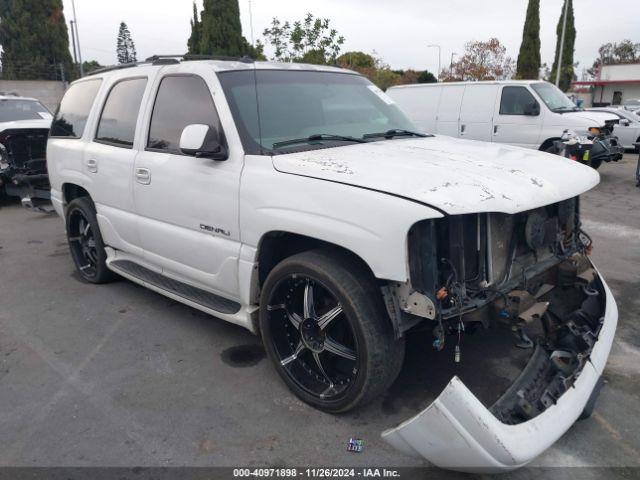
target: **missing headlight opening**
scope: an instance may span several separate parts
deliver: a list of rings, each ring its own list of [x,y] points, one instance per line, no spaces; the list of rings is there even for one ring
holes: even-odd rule
[[[458,215],[420,222],[414,225],[409,234],[409,263],[411,287],[435,305],[433,337],[433,346],[440,351],[445,341],[456,342],[454,361],[464,361],[460,343],[461,332],[479,327],[490,328],[500,323],[505,324],[514,332],[514,342],[517,347],[532,349],[533,354],[526,368],[513,385],[489,410],[504,424],[516,424],[533,418],[550,406],[575,382],[589,356],[602,324],[605,307],[605,297],[602,283],[587,257],[592,247],[591,238],[581,230],[579,216],[579,201],[577,197],[543,207],[515,214],[487,213]],[[404,316],[415,317],[409,309],[403,308]],[[535,337],[528,332],[534,329],[539,333]]]

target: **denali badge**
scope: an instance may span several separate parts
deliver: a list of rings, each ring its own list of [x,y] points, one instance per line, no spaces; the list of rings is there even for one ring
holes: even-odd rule
[[[210,232],[223,235],[228,237],[229,235],[230,237],[230,232],[221,228],[211,226],[203,224],[200,224],[200,229]]]

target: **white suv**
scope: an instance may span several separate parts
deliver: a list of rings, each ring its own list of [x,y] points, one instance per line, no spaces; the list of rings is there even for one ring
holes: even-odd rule
[[[169,297],[260,334],[274,366],[291,390],[309,404],[329,412],[347,411],[380,395],[395,380],[403,361],[405,336],[416,326],[434,329],[433,347],[453,352],[462,330],[502,322],[519,333],[519,346],[533,349],[528,371],[493,406],[484,406],[456,377],[429,409],[382,435],[403,452],[421,455],[437,465],[457,469],[509,469],[524,464],[557,440],[589,406],[608,356],[617,322],[616,306],[608,288],[587,257],[592,242],[580,228],[578,195],[598,184],[598,174],[591,169],[545,152],[420,134],[389,97],[357,73],[331,67],[156,57],[141,65],[96,73],[72,83],[53,121],[47,150],[52,202],[65,221],[71,253],[80,274],[87,282],[104,283],[120,275]]]

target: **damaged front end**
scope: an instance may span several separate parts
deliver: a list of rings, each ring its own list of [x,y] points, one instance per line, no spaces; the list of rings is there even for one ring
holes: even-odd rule
[[[449,333],[464,331],[477,324],[489,328],[500,322],[510,326],[517,347],[531,349],[532,353],[526,367],[515,381],[492,406],[484,404],[455,376],[435,401],[422,412],[395,428],[381,434],[385,440],[407,454],[418,455],[440,467],[466,471],[498,471],[512,469],[526,464],[550,446],[586,411],[592,408],[612,342],[617,320],[617,309],[608,287],[588,258],[592,246],[590,238],[580,228],[578,197],[514,215],[498,213],[466,214],[419,222],[409,233],[410,292],[433,304],[434,347],[441,349]],[[405,308],[402,313],[406,317],[416,317]],[[403,292],[396,287],[397,297]]]
[[[46,148],[48,133],[48,128],[16,128],[0,131],[0,191],[3,187],[7,195],[21,197],[24,206],[31,208],[36,208],[50,198],[50,188],[46,164]]]

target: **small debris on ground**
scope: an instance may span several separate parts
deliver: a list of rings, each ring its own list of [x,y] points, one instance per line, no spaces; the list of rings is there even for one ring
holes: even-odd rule
[[[361,453],[364,447],[364,442],[362,439],[350,438],[347,447],[347,451]]]

